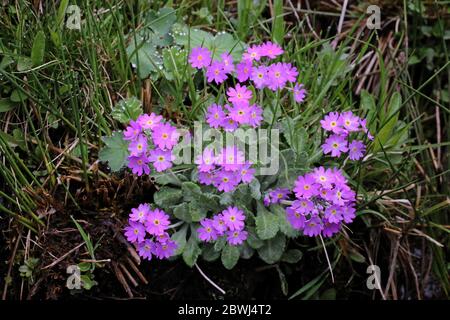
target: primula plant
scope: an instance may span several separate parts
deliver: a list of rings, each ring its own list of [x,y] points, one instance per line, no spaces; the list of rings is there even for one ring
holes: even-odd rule
[[[136,176],[151,175],[159,188],[153,198],[131,210],[125,232],[126,238],[135,245],[142,258],[150,260],[154,257],[162,259],[180,255],[189,266],[193,266],[200,256],[208,262],[219,258],[227,269],[233,268],[240,258],[247,259],[256,254],[266,263],[271,264],[281,260],[295,264],[301,257],[301,251],[290,240],[299,237],[331,237],[343,232],[355,217],[357,196],[348,177],[340,164],[326,161],[327,156],[338,158],[343,154],[348,155],[344,162],[363,159],[366,148],[364,142],[373,139],[366,126],[366,121],[349,111],[324,115],[316,132],[322,135],[323,145],[315,144],[314,161],[305,159],[304,145],[308,138],[306,132],[290,128],[293,118],[275,119],[280,102],[302,104],[307,98],[307,89],[298,81],[301,77],[296,66],[283,60],[284,49],[271,41],[249,46],[236,59],[231,52],[218,53],[202,45],[190,49],[186,61],[189,75],[200,78],[199,84],[210,88],[204,97],[203,112],[196,124],[201,129],[177,125],[155,113],[125,112],[131,116],[124,120],[125,130],[114,134],[121,136],[121,144],[126,147],[126,165]],[[207,131],[216,134],[237,135],[238,131],[268,129],[281,131],[284,139],[280,148],[267,155],[268,159],[280,158],[280,166],[273,172],[264,175],[262,157],[251,157],[251,148],[233,139],[223,144],[223,138],[204,146],[195,139],[200,129],[200,136]],[[180,149],[194,151],[187,163],[181,163]],[[271,135],[265,142],[272,146],[279,145],[278,136]],[[121,107],[123,112],[131,108],[131,103],[124,102]],[[103,157],[109,150],[103,149]]]

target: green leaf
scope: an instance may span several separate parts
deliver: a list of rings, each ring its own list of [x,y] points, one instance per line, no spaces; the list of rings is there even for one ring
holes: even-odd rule
[[[300,250],[296,249],[290,249],[283,253],[282,258],[281,256],[281,261],[294,264],[301,260],[302,256],[303,258],[303,254]]]
[[[169,7],[165,7],[160,9],[157,13],[151,12],[147,15],[146,20],[148,28],[149,27],[156,33],[163,35],[168,33],[177,19],[175,10]]]
[[[247,226],[248,236],[246,241],[249,245],[249,246],[255,249],[258,249],[263,246],[264,242],[260,239],[257,237],[256,232],[254,228],[249,226],[248,228]]]
[[[26,94],[20,90],[16,89],[11,93],[10,99],[11,101],[16,103],[25,101],[28,98]]]
[[[207,243],[203,249],[201,255],[204,260],[208,262],[211,262],[216,260],[221,256],[221,252],[214,249],[214,245],[210,243]]]
[[[92,279],[90,275],[88,275],[84,274],[86,275],[81,275],[80,280],[81,278],[82,285],[84,289],[89,290],[94,286],[97,285],[97,282]]]
[[[45,34],[43,31],[39,31],[36,35],[34,39],[31,54],[31,61],[33,66],[36,66],[42,64],[44,60],[45,46]]]
[[[260,258],[264,261],[269,264],[273,264],[279,261],[285,249],[286,243],[286,239],[284,235],[279,232],[273,239],[265,240],[263,246],[257,250]]]
[[[240,254],[239,249],[235,246],[226,245],[224,249],[222,250],[221,259],[222,263],[226,269],[231,270],[237,263],[239,259]]]
[[[81,272],[86,272],[90,270],[92,266],[91,263],[87,262],[82,262],[77,265]]]
[[[15,108],[16,106],[17,105],[10,100],[11,99],[3,98],[5,99],[0,99],[0,113],[5,112],[7,112]]]
[[[288,144],[296,154],[298,156],[301,152],[305,150],[305,146],[307,142],[308,136],[306,129],[304,127],[296,128],[296,122],[290,117],[286,116],[282,122],[283,130],[283,134]]]
[[[175,255],[178,255],[182,253],[183,252],[186,245],[186,239],[187,231],[189,226],[187,224],[182,227],[176,232],[171,236],[171,239],[177,243],[177,248],[175,252]]]
[[[183,196],[181,190],[164,186],[159,191],[154,194],[154,200],[155,204],[163,208],[168,208],[177,204],[181,201]]]
[[[206,210],[202,209],[201,205],[199,204],[195,201],[189,203],[189,211],[191,218],[193,222],[198,222],[204,218],[206,217]]]
[[[32,58],[26,57],[20,57],[18,58],[17,67],[17,71],[21,72],[24,71],[31,69],[33,67],[33,63],[31,59]]]
[[[155,172],[150,175],[150,177],[154,179],[157,184],[162,186],[165,185],[172,184],[172,185],[181,187],[182,179],[187,179],[182,175],[177,175],[175,174],[171,171],[167,171],[165,172]]]
[[[336,300],[336,290],[333,288],[331,288],[326,290],[321,294],[320,299],[321,300]]]
[[[214,246],[214,250],[218,252],[219,252],[224,248],[227,243],[227,242],[225,237],[221,237],[215,242]]]
[[[250,183],[249,185],[250,193],[253,198],[257,200],[261,199],[261,187],[260,183],[258,179],[254,178]]]
[[[197,238],[196,240],[195,236],[191,235],[185,246],[182,256],[184,261],[188,266],[193,267],[201,253],[201,249],[199,248]]]
[[[380,129],[375,136],[374,146],[373,153],[378,151],[385,147],[392,134],[393,130],[396,125],[398,121],[399,113],[398,111],[401,106],[401,97],[400,93],[396,92],[392,95],[389,105],[386,119],[382,123]]]
[[[353,250],[349,255],[352,260],[358,263],[365,263],[366,261],[366,260],[364,256],[358,252]]]
[[[191,28],[190,29],[186,26],[179,25],[175,25],[173,31],[175,40],[177,44],[192,48],[200,46],[208,48],[213,54],[213,58],[217,59],[223,53],[230,53],[236,61],[240,60],[245,46],[245,44],[228,33],[221,33],[214,36],[208,32],[199,29]]]
[[[285,209],[282,206],[278,205],[271,205],[270,208],[271,212],[273,212],[278,218],[279,230],[283,233],[290,238],[294,238],[300,235],[300,231],[294,229],[291,224],[287,221]]]
[[[123,139],[123,133],[118,131],[114,131],[110,137],[102,137],[102,140],[106,145],[100,150],[99,155],[99,160],[104,162],[108,162],[109,166],[112,171],[119,171],[127,162],[127,158],[129,154],[128,149],[128,142]]]
[[[138,76],[142,79],[149,77],[151,73],[159,72],[162,67],[163,62],[161,54],[157,50],[156,46],[150,42],[141,43],[137,42],[137,46],[133,39],[132,39],[129,45],[126,50],[130,61],[137,70]]]
[[[193,221],[192,220],[189,208],[189,204],[185,202],[182,203],[178,205],[173,208],[173,212],[174,216],[180,220],[185,221],[189,223]]]
[[[255,218],[256,230],[258,237],[263,240],[273,238],[277,233],[279,229],[279,224],[277,216],[271,213],[258,201],[257,208],[257,217]]]
[[[182,183],[183,199],[185,201],[191,201],[199,199],[202,192],[200,186],[192,182],[188,181]]]
[[[135,96],[122,100],[114,107],[111,114],[114,119],[124,124],[128,124],[132,120],[136,120],[143,112],[143,108],[141,102]]]
[[[239,246],[240,256],[243,259],[249,259],[254,255],[255,251],[248,243],[249,242],[244,242],[243,244]]]

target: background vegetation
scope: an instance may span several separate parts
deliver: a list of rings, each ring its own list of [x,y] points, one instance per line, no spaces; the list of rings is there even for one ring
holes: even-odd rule
[[[186,24],[216,35],[223,31],[248,44],[271,39],[283,45],[290,60],[295,61],[308,93],[307,104],[283,110],[282,116],[292,118],[296,127],[304,127],[310,136],[323,114],[333,110],[357,109],[371,120],[371,131],[378,133],[368,162],[354,166],[352,176],[356,177],[361,191],[358,217],[348,236],[326,244],[336,273],[332,283],[321,245],[302,239],[303,257],[297,264],[279,263],[267,266],[256,258],[240,263],[234,271],[225,272],[219,264],[201,264],[206,274],[228,291],[226,297],[242,298],[403,299],[447,298],[449,289],[447,249],[449,238],[450,151],[450,64],[449,60],[450,8],[446,1],[250,1],[78,1],[83,20],[79,30],[67,28],[69,1],[13,1],[0,4],[0,204],[1,248],[0,282],[3,299],[82,297],[218,298],[220,294],[205,281],[198,270],[186,267],[182,261],[138,264],[138,259],[120,235],[129,209],[142,201],[149,201],[157,187],[152,179],[134,177],[126,171],[111,176],[107,166],[98,161],[98,153],[103,144],[102,137],[121,127],[112,111],[124,97],[138,96],[146,112],[157,111],[178,123],[188,125],[202,114],[202,93],[192,92],[192,79],[186,78],[176,66],[174,44],[185,42]],[[71,264],[81,265],[86,288],[78,292],[65,289],[66,267]],[[366,267],[372,263],[381,266],[383,288],[369,292],[366,287]],[[371,3],[381,6],[381,30],[368,30],[366,8]],[[173,7],[175,14],[168,14],[163,7]]]

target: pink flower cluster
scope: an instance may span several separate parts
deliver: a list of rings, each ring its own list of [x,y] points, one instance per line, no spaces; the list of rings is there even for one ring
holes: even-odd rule
[[[125,228],[125,235],[128,241],[134,244],[137,248],[139,255],[145,259],[151,260],[153,255],[160,259],[168,258],[172,256],[177,248],[177,243],[171,239],[167,231],[168,227],[170,224],[169,217],[164,211],[157,208],[152,210],[148,204],[140,204],[137,208],[133,208],[129,216],[129,224]]]
[[[176,127],[167,122],[162,122],[162,117],[151,113],[150,115],[146,114],[140,115],[135,121],[131,120],[124,132],[124,139],[130,141],[128,148],[130,154],[128,158],[128,166],[134,174],[141,176],[143,173],[148,174],[150,173],[149,163],[151,162],[156,171],[160,172],[172,167],[172,162],[174,159],[171,149],[177,144],[179,137]]]
[[[247,238],[248,232],[244,230],[245,226],[244,222],[245,218],[244,212],[237,207],[230,206],[212,218],[205,218],[200,221],[201,226],[197,230],[199,239],[206,242],[211,242],[215,241],[220,237],[225,236],[228,243],[233,246],[242,244]]]
[[[358,160],[362,158],[366,151],[366,145],[360,140],[353,139],[355,140],[350,141],[349,137],[351,133],[364,132],[371,141],[373,137],[368,130],[366,124],[366,119],[362,119],[355,115],[350,111],[341,113],[332,112],[325,116],[323,120],[320,121],[323,129],[328,132],[333,133],[327,137],[324,144],[322,145],[322,149],[325,154],[331,154],[332,157],[338,157],[343,153],[348,153],[350,160]]]
[[[199,182],[206,185],[212,185],[220,191],[227,192],[233,191],[240,183],[250,183],[254,178],[255,170],[250,162],[246,161],[243,152],[239,150],[236,146],[224,147],[216,157],[214,150],[207,147],[202,154],[197,157],[195,161],[199,172]]]
[[[268,88],[273,91],[275,91],[286,88],[288,83],[296,83],[298,74],[297,68],[290,63],[281,62],[267,63],[281,55],[284,51],[280,46],[269,41],[259,45],[254,45],[247,48],[242,57],[240,63],[234,64],[233,58],[230,54],[226,53],[221,54],[219,60],[214,60],[211,53],[207,48],[201,47],[193,48],[189,56],[189,62],[193,68],[201,69],[206,68],[206,77],[208,82],[213,82],[220,84],[227,80],[228,75],[233,75],[241,84],[250,80],[254,87],[258,89]],[[292,90],[295,100],[299,103],[303,102],[306,95],[306,91],[301,84],[296,84]],[[239,91],[236,85],[235,91]]]
[[[304,235],[312,237],[317,236],[321,234],[326,237],[330,237],[341,229],[342,223],[351,223],[355,217],[355,210],[354,206],[356,199],[355,193],[347,184],[347,180],[339,169],[326,169],[322,167],[318,167],[310,173],[298,177],[295,183],[294,191],[296,199],[290,206],[286,208],[287,218],[294,229],[302,230]]]

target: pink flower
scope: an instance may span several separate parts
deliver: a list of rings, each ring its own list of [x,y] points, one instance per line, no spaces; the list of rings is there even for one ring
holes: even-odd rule
[[[359,140],[353,140],[349,145],[349,159],[352,160],[357,160],[361,159],[364,155],[366,150],[366,148],[363,142]]]
[[[200,47],[195,47],[197,48],[193,48],[189,56],[189,63],[190,63],[192,67],[200,69],[203,67],[208,67],[211,62],[211,55],[210,51],[206,48]]]
[[[129,124],[123,134],[124,138],[124,140],[134,140],[138,138],[142,131],[142,127],[141,126],[137,121],[131,120]]]
[[[221,170],[216,173],[216,174],[213,179],[213,183],[216,188],[220,191],[227,192],[233,191],[236,188],[240,181],[235,173],[231,171]]]
[[[154,210],[149,212],[147,221],[145,225],[146,229],[147,232],[153,235],[157,236],[163,233],[167,228],[170,223],[169,218],[169,216],[163,211],[157,208]]]
[[[347,206],[344,207],[342,211],[343,221],[346,223],[351,223],[354,219],[356,217],[355,212],[356,212],[355,208],[351,207],[347,205]]]
[[[148,204],[140,204],[137,208],[133,208],[131,209],[131,213],[129,217],[129,220],[141,223],[145,223],[146,220],[150,211],[150,208]]]
[[[232,132],[238,128],[238,123],[234,121],[231,117],[227,116],[223,119],[221,126],[224,128],[225,131]],[[227,104],[226,107],[229,107]]]
[[[225,148],[224,148],[218,156],[217,159],[216,163],[222,166],[225,170],[230,171],[235,171],[239,170],[241,166],[245,163],[245,157],[243,152],[239,150],[236,146],[229,146]]]
[[[338,223],[343,219],[340,207],[334,205],[327,208],[324,213],[324,217],[331,223]]]
[[[210,172],[199,172],[198,177],[200,183],[205,185],[209,185],[213,184],[214,180],[214,174]]]
[[[206,120],[209,125],[213,128],[217,128],[221,125],[223,121],[226,116],[221,106],[216,104],[213,104],[207,108]]]
[[[230,206],[222,212],[223,218],[224,221],[229,230],[233,231],[236,230],[243,230],[245,217],[244,212],[237,207],[231,206]]]
[[[151,149],[149,159],[153,164],[157,172],[161,172],[172,167],[172,162],[174,158],[171,151],[169,150],[162,150],[157,148],[152,150]]]
[[[311,201],[307,199],[297,199],[299,200],[295,200],[292,206],[293,206],[295,211],[304,215],[307,214],[311,213],[314,209],[314,203]]]
[[[208,172],[214,169],[215,167],[216,158],[214,154],[214,150],[210,148],[205,148],[202,154],[203,155],[198,155],[197,160],[196,158],[195,162],[198,166],[199,173],[200,172]]]
[[[341,113],[340,118],[341,118],[341,122],[343,126],[347,131],[351,132],[358,131],[359,129],[360,122],[360,118],[359,117],[354,115],[351,111]]]
[[[162,120],[162,116],[151,113],[150,115],[146,114],[140,115],[137,120],[140,125],[143,129],[153,129],[154,126],[158,124]]]
[[[153,246],[154,246],[154,242],[148,239],[146,239],[146,240],[138,244],[138,250],[139,256],[143,257],[144,259],[151,260],[152,256]]]
[[[267,83],[268,79],[268,68],[265,66],[261,65],[261,66],[254,68],[253,68],[250,79],[253,81],[256,88],[261,89],[265,87]]]
[[[286,200],[290,192],[290,190],[286,188],[277,188],[274,190],[270,191],[269,195],[271,199],[271,203],[276,204],[276,203],[280,203],[281,200]]]
[[[252,63],[250,60],[242,60],[236,67],[236,78],[237,78],[239,82],[244,82],[249,79],[253,68]]]
[[[325,222],[322,232],[323,236],[326,237],[330,237],[339,232],[340,228],[340,223],[333,223]]]
[[[322,167],[320,167],[315,169],[314,170],[312,174],[312,175],[315,180],[315,182],[320,184],[325,188],[331,188],[332,184],[334,181],[334,177],[333,173],[330,169],[326,169]]]
[[[213,226],[216,231],[217,234],[221,236],[222,235],[224,234],[228,227],[226,225],[222,214],[218,214],[213,217],[213,223],[212,221]]]
[[[240,124],[245,124],[249,122],[250,120],[251,113],[252,109],[248,104],[240,103],[241,104],[236,104],[231,107],[229,107],[229,117],[235,121]]]
[[[238,83],[235,88],[230,88],[227,90],[228,100],[233,103],[233,105],[239,106],[244,105],[248,105],[249,101],[252,97],[252,91],[248,90],[246,86],[242,86]]]
[[[246,52],[243,55],[243,59],[252,61],[253,60],[259,61],[261,57],[261,47],[256,45],[254,45],[252,46],[247,48]]]
[[[263,115],[263,110],[259,105],[255,104],[254,103],[251,107],[250,115],[249,119],[248,124],[255,128],[259,126],[260,126],[261,123],[263,119],[262,113]]]
[[[237,230],[231,231],[231,230],[227,232],[227,240],[229,244],[233,246],[242,244],[247,238],[248,234],[248,232],[244,230]]]
[[[147,141],[147,137],[142,134],[138,136],[136,140],[131,142],[128,147],[128,149],[130,152],[130,156],[133,156],[138,157],[146,153],[148,144]]]
[[[154,127],[152,136],[154,144],[163,150],[172,149],[174,145],[176,145],[178,141],[179,135],[176,128],[168,123],[163,124],[159,124]]]
[[[203,219],[200,221],[201,227],[197,229],[199,239],[207,242],[216,240],[218,236],[214,227],[213,226],[213,220],[209,219]]]
[[[223,64],[223,68],[226,73],[230,73],[234,71],[233,57],[230,54],[226,53],[222,53],[220,56]]]
[[[321,233],[322,229],[321,221],[318,217],[314,217],[305,223],[305,226],[303,230],[303,234],[307,236],[313,237],[318,235]]]
[[[366,133],[369,140],[373,140],[374,138],[369,131],[367,127],[367,120],[365,119],[361,119],[360,122],[361,130],[365,133]]]
[[[278,45],[273,43],[269,41],[261,45],[260,50],[261,55],[264,56],[265,56],[271,59],[275,59],[278,56],[282,54],[283,54],[284,50]]]
[[[331,153],[332,158],[333,157],[338,157],[340,156],[342,152],[347,152],[348,150],[347,145],[347,141],[344,136],[338,135],[332,135],[326,139],[324,144],[322,146],[323,152],[326,154]]]
[[[296,79],[298,75],[298,72],[296,67],[292,66],[292,64],[288,63],[282,63],[282,64],[284,68],[284,74],[286,81],[291,82],[296,82]]]
[[[295,210],[291,207],[287,207],[289,208],[286,208],[286,215],[287,219],[293,228],[297,230],[303,229],[305,225],[306,218],[301,214]]]
[[[156,242],[154,245],[154,249],[153,252],[156,257],[160,259],[166,259],[174,255],[175,252],[177,248],[178,247],[176,242],[172,240],[168,240],[170,241],[163,243]]]
[[[306,95],[307,94],[306,89],[303,88],[303,84],[298,84],[298,83],[294,86],[293,91],[294,100],[298,103],[300,103],[304,102]]]
[[[284,75],[285,73],[285,67],[283,63],[274,63],[268,67],[267,72],[268,79],[266,83],[269,88],[274,91],[284,88],[287,79],[286,79]]]
[[[241,179],[243,183],[249,183],[254,179],[254,175],[256,170],[253,168],[251,168],[252,163],[247,162],[247,163],[243,165],[242,169],[240,171]]]
[[[227,79],[227,74],[224,68],[224,66],[223,62],[215,61],[213,61],[211,65],[207,67],[206,75],[208,83],[209,82],[215,81],[217,85],[223,82]]]
[[[148,175],[151,171],[149,166],[148,163],[149,162],[148,157],[143,154],[140,156],[132,156],[128,157],[128,166],[132,171],[132,173],[137,175],[140,176],[144,173]]]
[[[339,113],[335,112],[330,113],[324,117],[324,119],[320,121],[322,128],[327,131],[331,131],[336,134],[338,134],[342,132],[343,131],[342,126],[342,120],[340,117]]]
[[[125,235],[128,241],[132,243],[138,243],[144,241],[145,235],[145,229],[143,225],[137,222],[132,221],[131,220],[129,224],[125,229]]]
[[[306,174],[305,176],[299,176],[295,182],[295,186],[294,191],[297,198],[304,198],[308,199],[318,193],[318,186],[315,182],[315,181],[314,177],[310,174]]]

